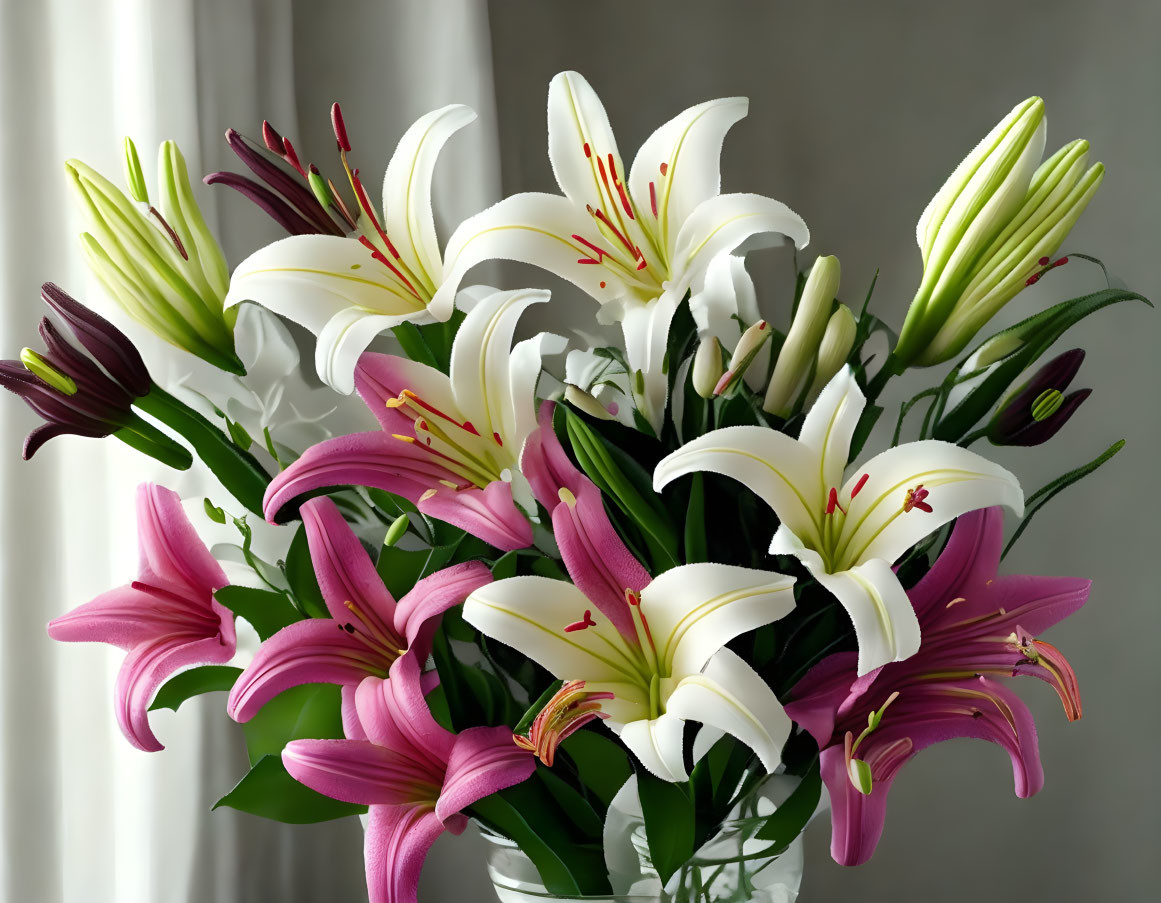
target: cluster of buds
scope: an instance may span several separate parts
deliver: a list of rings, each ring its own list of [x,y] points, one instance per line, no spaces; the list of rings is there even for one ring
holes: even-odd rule
[[[27,435],[22,456],[28,460],[49,439],[64,433],[97,438],[113,435],[166,463],[185,469],[193,462],[188,451],[138,416],[132,409],[133,402],[149,393],[154,386],[140,355],[127,336],[102,317],[82,305],[51,282],[42,285],[42,298],[71,334],[71,341],[49,317],[42,318],[39,329],[46,350],[42,353],[26,347],[18,360],[0,361],[0,385],[19,396],[46,422]]]
[[[1104,177],[1103,164],[1088,166],[1089,144],[1081,139],[1068,143],[1040,165],[1045,141],[1044,101],[1035,96],[1014,108],[961,163],[926,208],[918,224],[917,237],[924,265],[923,277],[907,315],[894,356],[898,365],[928,366],[946,361],[958,354],[989,319],[1026,286],[1035,282],[1092,198]]]
[[[159,206],[151,205],[134,144],[126,138],[126,171],[130,197],[85,163],[74,159],[65,164],[69,182],[85,213],[91,230],[81,236],[89,266],[109,294],[129,315],[168,342],[228,372],[243,374],[245,370],[235,351],[233,329],[236,312],[223,309],[230,279],[223,253],[207,227],[192,191],[184,158],[172,140],[160,145],[158,169]]]

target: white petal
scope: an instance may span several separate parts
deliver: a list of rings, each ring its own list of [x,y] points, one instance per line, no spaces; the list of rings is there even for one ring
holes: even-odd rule
[[[511,423],[506,422],[504,436],[511,439],[513,453],[517,455],[522,448],[525,440],[537,427],[537,409],[536,400],[537,388],[542,372],[544,358],[565,353],[568,343],[564,337],[550,333],[543,332],[531,338],[518,342],[512,349],[509,362],[509,378]]]
[[[852,436],[865,406],[865,398],[858,386],[849,366],[844,366],[826,386],[806,416],[798,440],[820,458],[819,477],[821,481],[821,493],[827,494],[832,487],[838,489],[843,481],[843,475],[849,455]]]
[[[920,644],[920,627],[910,600],[890,565],[881,559],[872,559],[847,570],[827,575],[821,566],[821,560],[815,553],[805,550],[798,556],[820,583],[836,597],[851,617],[859,647],[857,671],[860,676],[889,662],[905,660],[916,652]]]
[[[372,259],[370,251],[353,239],[323,235],[299,235],[277,241],[255,252],[235,269],[225,301],[226,307],[251,300],[306,327],[316,334],[336,311],[350,307],[359,307],[370,313],[398,316],[402,319],[425,319],[429,316],[424,302],[407,291],[384,266]]]
[[[659,575],[641,592],[641,605],[659,654],[665,662],[664,672],[677,675],[699,672],[708,660],[731,639],[783,617],[794,608],[793,578],[778,573],[715,563],[695,563],[674,568]]]
[[[316,369],[321,380],[341,394],[350,394],[354,389],[354,371],[360,357],[374,339],[384,330],[400,324],[407,317],[378,315],[355,307],[348,307],[339,311],[319,330],[315,352]]]
[[[600,302],[616,300],[625,292],[622,272],[613,268],[609,257],[602,257],[604,264],[582,264],[577,261],[592,259],[593,252],[572,236],[579,233],[595,243],[601,241],[590,219],[565,198],[541,193],[520,193],[505,199],[463,222],[449,239],[445,256],[444,280],[435,293],[432,303],[449,303],[466,272],[480,262],[495,259],[508,259],[536,265],[572,282]]]
[[[686,720],[696,721],[734,736],[752,749],[769,773],[779,766],[782,748],[791,731],[791,722],[774,693],[756,672],[737,655],[728,649],[723,649],[710,660],[703,673],[690,675],[682,679],[665,704],[667,713]]]
[[[819,483],[816,460],[801,443],[771,428],[755,426],[738,426],[715,430],[683,446],[662,460],[654,471],[654,488],[658,491],[677,477],[694,472],[707,471],[734,478],[760,497],[775,511],[782,522],[801,536],[809,538],[813,545],[818,543],[826,498],[818,495],[817,487]]]
[[[713,335],[728,350],[732,351],[745,328],[761,319],[757,306],[754,285],[746,270],[743,258],[727,253],[716,256],[708,265],[701,290],[690,298],[690,308],[700,336]]]
[[[996,505],[1006,505],[1018,514],[1023,513],[1023,495],[1016,477],[1007,470],[975,453],[950,443],[932,439],[891,448],[869,460],[854,473],[841,494],[847,498],[855,480],[867,473],[868,479],[860,492],[850,503],[834,558],[836,567],[845,567],[874,557],[893,562],[913,545],[939,527],[966,512]],[[904,512],[907,493],[921,485],[929,493],[923,501],[933,509],[930,513],[916,507]]]
[[[688,216],[702,202],[718,194],[720,190],[720,155],[725,136],[734,123],[745,117],[749,101],[742,96],[708,101],[689,108],[663,125],[646,140],[636,155],[630,175],[629,186],[640,216],[653,219],[651,193],[656,202],[657,234],[668,254],[672,255],[677,235]]]
[[[656,719],[635,721],[625,725],[620,732],[620,738],[630,750],[647,769],[661,779],[672,782],[680,782],[689,779],[684,764],[684,720],[673,715],[663,714]]]
[[[431,187],[433,170],[440,151],[451,136],[476,118],[475,112],[464,105],[449,105],[422,116],[402,136],[386,170],[383,193],[383,225],[388,236],[411,270],[423,272],[431,287],[438,285],[442,276],[442,264],[431,204]]]
[[[521,290],[495,293],[477,304],[465,318],[456,335],[451,352],[450,378],[459,408],[485,439],[498,434],[507,448],[512,441],[515,422],[510,372],[512,344],[517,323],[522,313],[531,305],[548,301],[550,293],[540,290]],[[519,447],[511,448],[512,455],[519,455]],[[531,406],[533,402],[530,396],[524,403]]]
[[[564,194],[583,210],[586,205],[602,209],[608,205],[596,160],[607,165],[608,156],[612,154],[619,178],[624,179],[625,172],[604,106],[586,79],[577,72],[565,71],[555,76],[550,83],[548,95],[548,152],[555,176]]]
[[[601,712],[609,717],[605,723],[609,728],[618,730],[626,724],[648,718],[650,701],[648,689],[636,683],[589,680],[585,679],[585,691],[594,693],[609,692],[614,694],[613,700],[600,700]]]
[[[631,372],[630,383],[638,408],[659,435],[664,420],[668,391],[668,377],[666,355],[670,325],[682,297],[666,291],[657,299],[644,305],[633,305],[627,308],[621,324],[625,339],[626,357]],[[640,382],[635,374],[641,372]]]
[[[473,592],[463,607],[464,619],[488,636],[506,644],[532,658],[561,680],[581,679],[599,681],[640,683],[638,665],[640,654],[632,651],[614,627],[576,587],[566,582],[536,576],[522,576],[496,581]],[[564,627],[583,620],[586,609],[596,626],[566,632]]]
[[[289,331],[276,315],[259,304],[244,304],[239,308],[235,325],[236,351],[246,367],[248,384],[263,386],[285,378],[287,374],[297,371],[300,364],[300,355],[296,344]]]
[[[710,261],[720,253],[732,251],[752,236],[773,233],[788,236],[800,249],[809,242],[809,231],[801,218],[781,202],[755,194],[724,194],[708,199],[692,211],[680,230],[670,262],[671,290],[681,294],[703,276]]]

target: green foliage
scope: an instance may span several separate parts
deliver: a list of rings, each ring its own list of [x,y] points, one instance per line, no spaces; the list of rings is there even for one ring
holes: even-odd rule
[[[149,708],[150,711],[166,708],[176,711],[184,701],[194,696],[212,692],[229,691],[242,671],[240,668],[222,665],[205,665],[181,672],[166,682],[159,690]]]
[[[637,771],[638,790],[651,860],[663,884],[692,857],[694,851],[695,829],[695,812],[688,785],[673,783],[658,778],[640,767]]]
[[[322,795],[294,780],[286,770],[279,756],[271,754],[261,758],[232,790],[214,804],[213,809],[225,806],[266,818],[292,824],[306,824],[332,820],[366,812],[368,807],[338,801]]]
[[[229,585],[218,590],[215,594],[215,599],[221,604],[250,623],[255,629],[263,642],[286,626],[299,620],[303,617],[285,593],[236,585]]]

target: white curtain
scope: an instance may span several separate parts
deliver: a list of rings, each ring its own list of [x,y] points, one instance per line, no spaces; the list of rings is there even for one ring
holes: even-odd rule
[[[62,161],[77,156],[117,179],[122,136],[134,136],[147,169],[160,139],[177,139],[193,174],[235,166],[221,136],[229,125],[253,135],[264,117],[315,154],[330,154],[328,82],[363,86],[346,110],[364,172],[380,172],[399,135],[415,116],[444,102],[466,102],[482,114],[473,134],[451,145],[438,177],[437,218],[450,224],[497,198],[499,178],[487,11],[483,0],[444,0],[432,3],[299,3],[277,0],[2,0],[0,14],[0,170],[4,173],[0,219],[0,356],[13,358],[24,344],[36,347],[40,282],[54,280],[107,314],[139,341],[155,379],[165,383],[183,370],[174,353],[109,310],[86,275],[77,237],[83,226],[65,189]],[[309,827],[280,825],[209,805],[246,771],[240,732],[226,720],[221,696],[201,697],[174,713],[154,713],[154,725],[167,750],[152,755],[135,751],[122,739],[113,720],[112,686],[121,655],[101,647],[52,644],[44,632],[48,619],[133,576],[136,561],[133,485],[155,478],[189,496],[201,492],[203,477],[151,467],[112,440],[56,439],[28,463],[18,459],[23,436],[37,422],[18,400],[0,400],[0,835],[0,900],[9,903],[235,903],[364,900],[360,829],[356,821]],[[199,194],[232,262],[278,233],[262,216],[223,188]],[[312,59],[312,77],[296,79],[296,49]]]

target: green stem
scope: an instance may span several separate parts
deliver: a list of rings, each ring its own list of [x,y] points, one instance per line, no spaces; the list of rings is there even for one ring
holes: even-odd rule
[[[270,477],[254,457],[234,444],[226,434],[200,414],[155,384],[148,394],[135,400],[136,408],[160,421],[183,437],[227,490],[250,511],[262,516],[262,502]]]
[[[869,404],[875,402],[891,378],[903,374],[907,366],[892,353],[887,359],[876,375],[868,385],[866,396]]]
[[[187,470],[192,464],[192,457],[189,451],[171,438],[133,413],[129,421],[112,435],[131,447],[177,470]]]
[[[957,444],[962,447],[966,448],[976,441],[986,436],[988,431],[987,427],[983,427],[971,433],[959,440]]]

